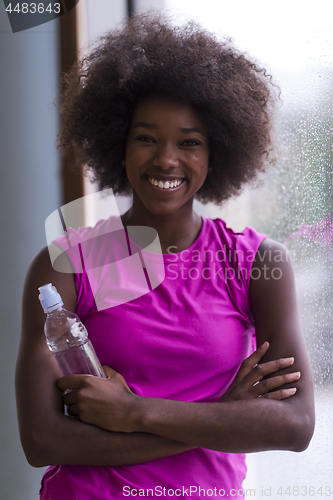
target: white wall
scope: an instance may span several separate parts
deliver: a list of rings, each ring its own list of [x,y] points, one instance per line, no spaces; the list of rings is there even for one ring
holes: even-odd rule
[[[1,279],[0,290],[1,344],[0,381],[1,395],[0,430],[1,435],[0,470],[0,498],[7,500],[37,500],[40,480],[43,470],[31,468],[26,461],[19,440],[14,392],[14,373],[20,335],[20,314],[23,283],[27,268],[34,254],[46,244],[44,225],[46,217],[60,205],[59,157],[54,146],[58,125],[58,114],[50,102],[57,96],[59,77],[58,73],[56,20],[29,30],[13,34],[5,10],[4,3],[0,1],[0,65],[1,69],[0,88],[1,109],[0,136],[0,219],[1,223],[0,272]]]
[[[165,6],[165,0],[135,0],[134,7],[135,12],[141,12],[149,9],[162,10]]]

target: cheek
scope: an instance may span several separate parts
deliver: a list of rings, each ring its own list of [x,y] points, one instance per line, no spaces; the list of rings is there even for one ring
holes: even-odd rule
[[[145,163],[151,159],[152,154],[149,148],[141,148],[129,147],[126,151],[125,162],[126,160],[126,166],[128,166],[129,170],[133,172],[138,171]]]
[[[199,161],[200,168],[201,174],[201,176],[202,174],[205,178],[208,172],[209,164],[209,159],[207,158],[202,159],[202,157]]]
[[[193,153],[192,160],[197,163],[197,164],[201,170],[203,170],[208,169],[209,163],[209,150],[203,150],[205,151],[195,152]]]

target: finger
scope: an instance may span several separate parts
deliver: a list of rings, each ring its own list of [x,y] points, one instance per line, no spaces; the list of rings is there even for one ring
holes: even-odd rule
[[[117,372],[113,369],[107,365],[103,365],[104,372],[107,378],[110,378],[118,373],[119,372]]]
[[[74,374],[72,375],[67,375],[63,377],[62,377],[57,381],[57,385],[61,390],[65,391],[68,389],[75,389],[79,388],[79,387],[84,379],[84,378],[92,376],[93,375],[81,374]]]
[[[269,379],[266,379],[260,382],[253,386],[252,393],[254,397],[258,397],[267,393],[277,388],[285,385],[292,382],[296,382],[301,376],[301,372],[295,372],[274,377]]]
[[[114,370],[110,367],[106,365],[104,365],[103,368],[105,372],[107,379],[113,379],[113,382],[116,382],[121,384],[125,386],[128,391],[132,393],[131,389],[129,388],[127,383],[122,375],[118,372]]]
[[[62,399],[64,404],[68,406],[71,405],[76,404],[77,400],[77,391],[72,391],[67,393],[62,397]]]
[[[79,415],[78,408],[76,404],[74,404],[67,407],[67,411],[68,415],[75,417],[78,417]]]
[[[297,391],[297,389],[295,388],[290,388],[288,389],[283,389],[262,395],[261,398],[269,399],[280,400],[288,398],[293,396]]]
[[[270,344],[266,341],[258,348],[247,358],[246,359],[244,364],[245,364],[251,368],[253,368],[267,352],[270,346]]]
[[[250,373],[245,376],[242,382],[243,389],[251,388],[253,385],[262,380],[262,378],[284,368],[290,367],[294,362],[294,357],[288,358],[282,358],[265,363],[259,364],[252,369]]]
[[[250,373],[254,366],[258,364],[260,360],[268,350],[269,348],[269,343],[266,341],[255,351],[247,358],[243,361],[239,370],[236,375],[235,379],[234,380],[235,383],[239,383],[248,373]]]

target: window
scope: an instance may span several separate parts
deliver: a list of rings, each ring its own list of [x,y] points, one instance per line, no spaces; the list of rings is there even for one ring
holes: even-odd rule
[[[332,406],[333,361],[332,352],[333,314],[333,201],[332,193],[333,125],[332,107],[333,91],[332,71],[333,67],[333,32],[330,25],[333,15],[333,2],[322,0],[312,2],[301,0],[288,1],[240,0],[233,2],[210,0],[199,2],[182,0],[180,9],[178,0],[165,0],[165,8],[177,13],[177,19],[187,17],[195,19],[211,31],[232,37],[236,46],[261,63],[273,77],[275,82],[280,86],[282,103],[277,112],[275,136],[278,156],[277,165],[262,176],[263,185],[255,190],[249,188],[238,198],[219,208],[213,205],[196,205],[197,211],[206,216],[224,218],[233,229],[240,230],[249,225],[277,240],[285,243],[293,256],[301,318],[310,354],[314,374],[316,391],[316,431],[308,450],[300,454],[277,451],[248,455],[248,476],[243,487],[255,488],[256,496],[302,495],[307,498],[329,494],[326,488],[332,476],[332,429],[330,417]]]

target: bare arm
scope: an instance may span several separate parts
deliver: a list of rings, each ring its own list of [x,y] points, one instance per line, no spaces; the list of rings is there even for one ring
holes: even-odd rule
[[[120,378],[115,374],[110,381],[97,382],[90,377],[75,376],[65,377],[58,382],[61,388],[75,388],[79,390],[63,398],[74,415],[79,415],[81,420],[112,430],[127,432],[147,432],[196,446],[232,453],[253,452],[274,449],[301,451],[307,447],[313,433],[314,421],[313,386],[309,362],[299,320],[292,267],[285,248],[281,245],[266,239],[260,247],[261,252],[268,248],[282,251],[283,262],[269,262],[269,254],[261,260],[257,259],[254,265],[262,271],[261,279],[251,281],[251,298],[258,343],[268,340],[271,346],[265,360],[294,357],[296,362],[292,368],[285,369],[286,374],[298,369],[303,376],[294,378],[291,387],[297,388],[297,393],[289,399],[279,400],[264,398],[214,403],[194,403],[139,397],[125,390]],[[282,274],[280,279],[266,279],[264,274],[278,266]],[[97,389],[95,383],[99,383],[100,398],[96,397]]]
[[[180,453],[192,448],[191,446],[148,433],[129,434],[112,432],[90,425],[64,415],[61,391],[57,387],[56,383],[61,374],[51,352],[47,346],[43,329],[45,316],[38,300],[38,287],[50,282],[56,286],[63,299],[65,307],[74,312],[76,303],[76,292],[73,274],[58,273],[51,266],[47,247],[36,256],[27,274],[23,297],[22,334],[16,372],[16,391],[19,425],[22,445],[29,463],[37,467],[53,464],[126,465],[144,462]]]

